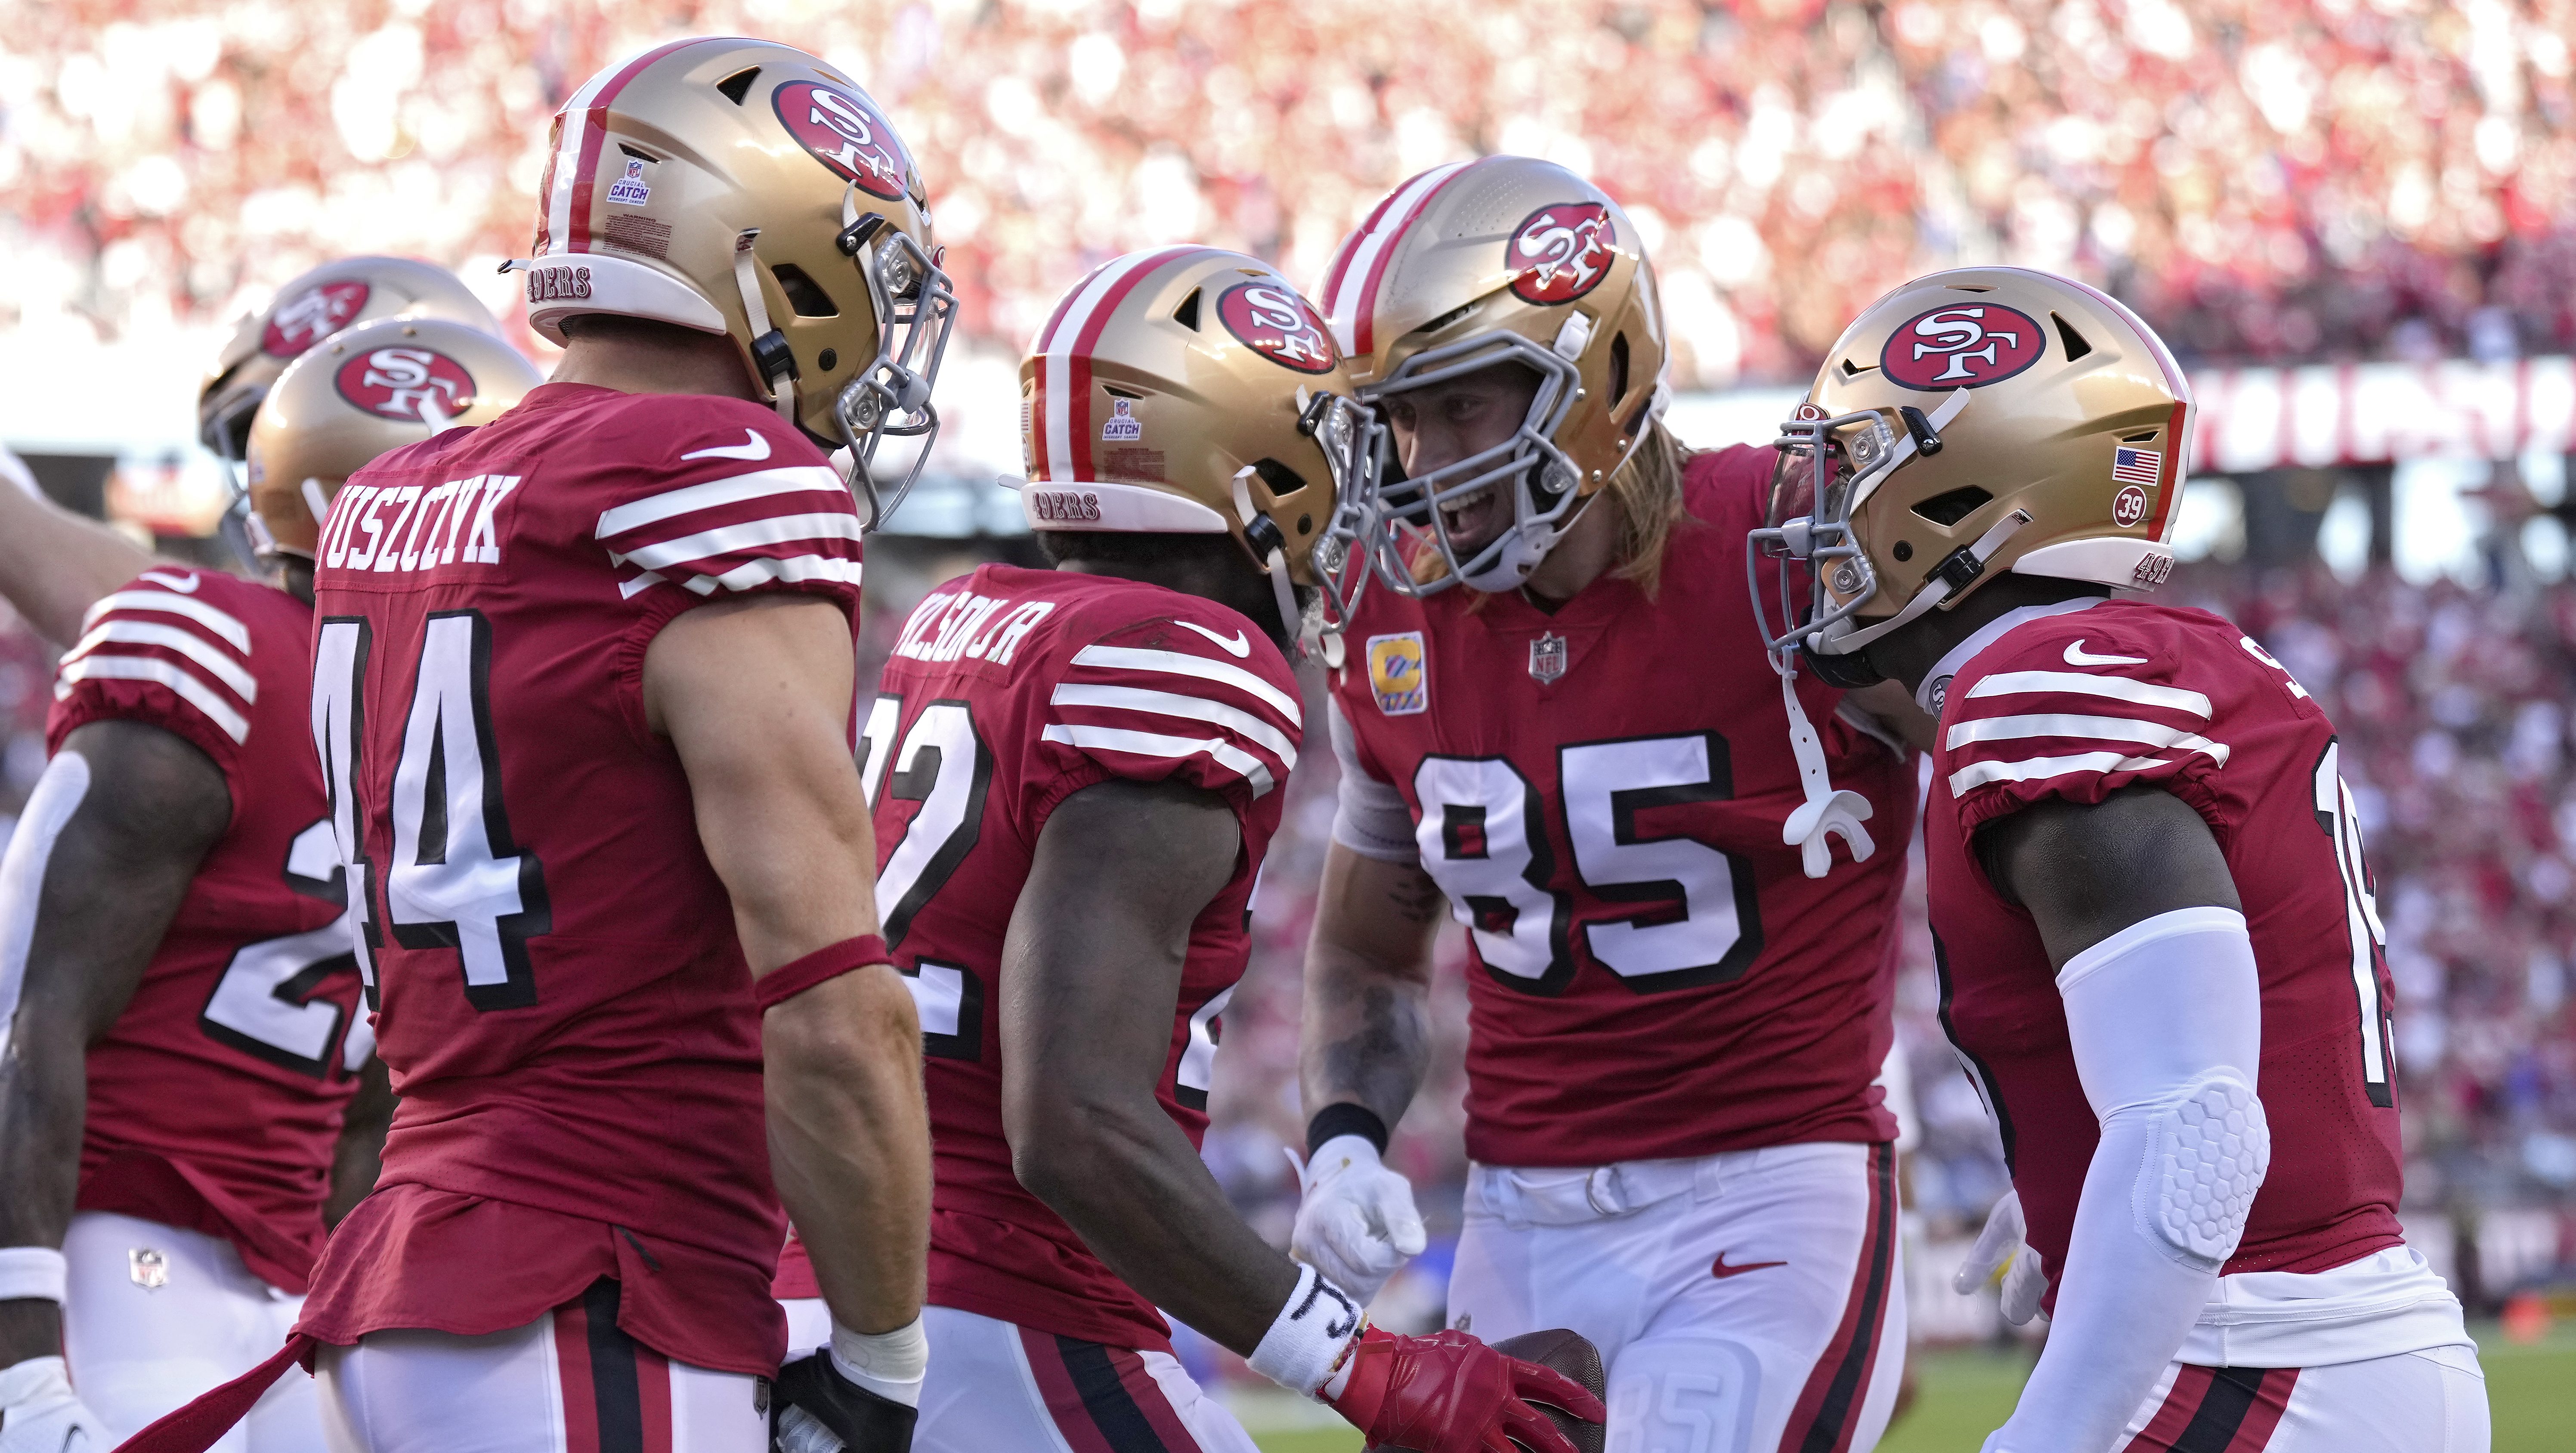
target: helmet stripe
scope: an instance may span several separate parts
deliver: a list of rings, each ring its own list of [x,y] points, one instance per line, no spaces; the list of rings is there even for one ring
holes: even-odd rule
[[[1058,327],[1091,280],[1109,265],[1097,268],[1060,299],[1033,340],[1030,351],[1039,362],[1033,377],[1033,395],[1027,427],[1030,437],[1028,469],[1032,479],[1051,479],[1051,463],[1062,456],[1062,450],[1053,444],[1056,436],[1051,400],[1063,397],[1063,388],[1050,386],[1053,369],[1049,354]]]
[[[549,243],[559,241],[561,252],[589,252],[590,213],[599,158],[604,149],[612,105],[625,87],[647,68],[678,50],[708,42],[740,43],[727,37],[693,37],[666,43],[640,53],[612,71],[598,73],[567,101],[558,116],[563,123],[549,167],[547,230]]]
[[[1337,343],[1348,357],[1364,357],[1374,352],[1372,313],[1377,290],[1392,259],[1395,245],[1446,182],[1476,163],[1450,163],[1416,175],[1377,208],[1326,281],[1325,292]]]
[[[1093,476],[1095,467],[1091,445],[1091,353],[1118,306],[1139,282],[1164,265],[1212,249],[1183,245],[1117,260],[1096,271],[1078,290],[1074,305],[1056,322],[1041,371],[1047,407],[1049,479],[1071,483]]]
[[[2156,514],[2148,529],[2148,538],[2160,543],[2169,543],[2174,529],[2178,524],[2178,512],[2173,507],[2183,485],[2188,452],[2192,441],[2184,435],[2192,405],[2187,395],[2174,403],[2162,442],[2165,456],[2161,463]]]

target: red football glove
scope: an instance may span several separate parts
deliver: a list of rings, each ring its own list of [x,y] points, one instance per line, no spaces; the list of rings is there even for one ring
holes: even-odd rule
[[[1544,1403],[1591,1422],[1601,1422],[1607,1412],[1597,1397],[1553,1369],[1511,1358],[1463,1332],[1443,1331],[1428,1337],[1397,1336],[1371,1326],[1349,1352],[1350,1375],[1341,1396],[1329,1400],[1337,1412],[1363,1431],[1369,1444],[1433,1453],[1514,1453],[1513,1441],[1534,1453],[1577,1453],[1573,1446],[1532,1403]]]

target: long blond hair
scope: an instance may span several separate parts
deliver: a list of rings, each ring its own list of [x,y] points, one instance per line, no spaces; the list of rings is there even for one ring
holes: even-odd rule
[[[1609,573],[1634,582],[1649,601],[1656,597],[1670,533],[1687,518],[1683,488],[1686,469],[1694,453],[1657,420],[1649,422],[1646,434],[1628,459],[1612,475],[1604,491],[1620,517],[1619,563]],[[1415,580],[1425,583],[1447,573],[1447,563],[1437,550],[1423,549],[1411,563]],[[1469,604],[1470,611],[1482,607],[1481,593]]]

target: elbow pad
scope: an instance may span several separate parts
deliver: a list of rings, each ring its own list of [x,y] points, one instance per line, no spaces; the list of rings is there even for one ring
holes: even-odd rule
[[[2138,1179],[2134,1210],[2140,1231],[2172,1260],[2191,1269],[2215,1273],[2234,1253],[2245,1231],[2253,1201],[2269,1170],[2270,1138],[2263,1107],[2252,1085],[2232,1067],[2222,1066],[2194,1080],[2168,1099],[2139,1111],[2147,1121],[2148,1166]]]

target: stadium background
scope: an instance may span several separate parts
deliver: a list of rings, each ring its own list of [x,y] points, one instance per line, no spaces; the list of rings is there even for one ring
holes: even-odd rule
[[[609,5],[581,0],[0,0],[0,433],[55,496],[210,559],[220,484],[189,443],[196,376],[231,320],[303,268],[350,252],[408,253],[457,268],[506,317],[517,300],[495,264],[525,247],[549,115],[603,61],[678,33],[739,31],[803,44],[849,70],[888,108],[926,173],[964,314],[941,400],[951,424],[924,490],[870,550],[871,650],[927,587],[974,559],[1026,551],[1015,500],[990,480],[1016,468],[1016,353],[1061,288],[1121,250],[1189,238],[1255,251],[1309,283],[1370,201],[1418,168],[1487,150],[1536,153],[1590,174],[1623,199],[1661,269],[1681,433],[1702,446],[1763,439],[1843,321],[1903,276],[1951,263],[2008,260],[2086,276],[2138,307],[2183,357],[2204,403],[2174,599],[2222,610],[2267,644],[2334,715],[2373,852],[2395,976],[2410,1159],[2405,1221],[2486,1333],[2501,1449],[2565,1447],[2576,1343],[2576,619],[2569,450],[2576,445],[2576,5],[2567,0],[1902,0],[1898,4],[1104,0]],[[1926,1342],[1921,1403],[1888,1447],[1969,1447],[2007,1403],[2030,1347],[1945,1277],[2004,1180],[1993,1138],[1937,1031],[1918,881],[1893,1074],[1910,1081],[1914,1320]],[[1329,815],[1331,759],[1310,753],[1267,879],[1256,965],[1227,1022],[1207,1158],[1245,1213],[1284,1243],[1295,1193],[1280,1147],[1301,1137],[1292,1079],[1299,962]],[[1456,1225],[1461,987],[1443,977],[1444,1066],[1397,1138],[1438,1232]],[[49,650],[12,618],[0,625],[0,810],[13,809],[40,770]],[[1380,1303],[1390,1321],[1436,1318],[1444,1263],[1440,1245]],[[1276,1447],[1341,1446],[1248,1392]]]

